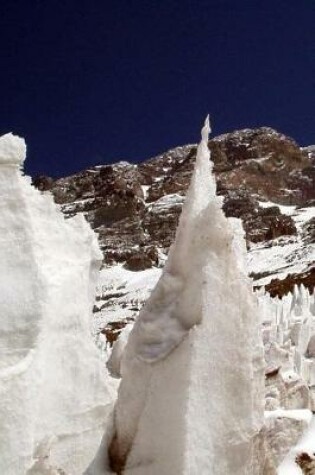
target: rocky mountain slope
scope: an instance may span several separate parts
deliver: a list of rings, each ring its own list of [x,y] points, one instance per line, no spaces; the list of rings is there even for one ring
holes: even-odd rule
[[[314,147],[300,148],[294,140],[266,127],[256,129],[246,129],[218,136],[209,141],[219,194],[223,197],[225,214],[243,219],[249,252],[249,270],[257,286],[264,283],[274,296],[281,295],[293,289],[294,283],[303,283],[311,289],[315,285],[314,256],[315,224],[315,152]],[[185,145],[171,150],[137,165],[122,161],[112,165],[99,165],[67,177],[54,180],[47,177],[38,177],[33,182],[41,191],[50,190],[66,216],[83,213],[93,229],[97,232],[104,255],[104,266],[120,263],[130,270],[138,271],[160,265],[172,242],[196,155],[196,145]]]

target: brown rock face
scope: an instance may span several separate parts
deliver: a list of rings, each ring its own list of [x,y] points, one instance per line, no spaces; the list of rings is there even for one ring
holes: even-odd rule
[[[297,464],[301,469],[303,474],[306,475],[315,475],[315,459],[314,454],[312,458],[308,453],[303,452],[299,454],[298,454],[296,458],[296,462]]]
[[[294,286],[296,284],[298,285],[303,284],[312,293],[315,287],[315,266],[305,273],[295,274],[290,274],[285,278],[281,280],[277,279],[273,279],[270,283],[266,285],[266,289],[272,297],[278,296],[277,295],[281,297],[289,292],[293,292]]]
[[[218,168],[219,176],[224,187],[248,191],[255,196],[282,204],[301,204],[314,195],[314,176],[310,178],[312,166],[309,156],[301,150],[293,140],[268,128],[264,127],[256,130],[247,129],[218,137],[212,141],[219,143],[221,155],[226,156],[228,164],[234,167],[230,170],[221,166]],[[213,157],[215,163],[218,167],[214,152]]]
[[[38,176],[33,179],[33,185],[41,191],[49,191],[52,189],[54,181],[53,178],[45,176]]]
[[[147,248],[145,252],[137,252],[127,257],[125,264],[125,268],[132,271],[139,271],[144,270],[150,268],[154,265],[158,265],[158,253],[155,247],[150,247],[152,248]]]
[[[247,192],[228,190],[225,195],[223,208],[227,217],[233,217],[242,218],[244,229],[246,233],[247,240],[253,243],[274,239],[281,236],[297,234],[296,227],[291,217],[282,214],[279,207],[275,206],[267,208],[263,208],[259,206],[258,201]]]
[[[176,148],[138,165],[122,162],[111,165],[97,166],[66,178],[55,180],[45,177],[36,178],[33,183],[42,191],[51,190],[66,216],[82,213],[98,234],[105,265],[121,262],[129,269],[138,270],[158,263],[158,249],[166,253],[173,241],[186,190],[190,180],[196,154],[196,145],[188,145]],[[291,217],[282,214],[278,206],[263,208],[259,202],[267,200],[282,205],[310,206],[315,203],[315,179],[314,154],[311,147],[302,149],[291,139],[267,127],[256,129],[247,129],[219,136],[209,142],[217,183],[218,192],[224,198],[224,210],[228,216],[240,217],[243,221],[248,244],[272,240],[281,236],[296,235],[296,227]],[[309,242],[314,242],[314,222],[310,222],[304,236]],[[272,291],[276,292],[277,285],[273,282]]]
[[[315,218],[311,218],[308,222],[307,221],[303,227],[303,237],[305,241],[305,242],[310,244],[315,242]]]

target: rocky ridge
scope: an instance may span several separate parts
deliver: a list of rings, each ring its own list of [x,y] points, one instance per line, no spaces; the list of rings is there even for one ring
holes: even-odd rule
[[[294,283],[303,283],[311,289],[315,284],[314,269],[311,261],[297,273],[291,265],[302,252],[308,254],[314,243],[314,217],[311,213],[298,231],[299,210],[311,210],[315,203],[315,152],[313,146],[300,148],[294,140],[268,127],[246,129],[218,136],[209,141],[216,176],[218,192],[224,199],[224,210],[228,216],[242,218],[249,251],[257,255],[257,247],[267,249],[277,246],[285,248],[290,244],[298,243],[298,249],[286,256],[286,275],[266,269],[252,269],[251,274],[257,284],[268,285],[273,295],[282,295],[293,288]],[[112,165],[99,165],[65,178],[54,180],[48,177],[37,177],[33,183],[42,191],[50,190],[67,218],[81,212],[97,233],[104,256],[104,266],[124,264],[127,269],[137,271],[160,265],[173,240],[179,216],[192,171],[196,153],[196,145],[186,145],[171,150],[137,165],[126,162],[119,162]]]

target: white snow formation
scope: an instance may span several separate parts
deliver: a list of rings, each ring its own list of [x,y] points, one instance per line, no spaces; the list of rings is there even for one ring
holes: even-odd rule
[[[315,300],[315,294],[311,294],[303,285],[299,286],[295,285],[293,294],[289,293],[280,300],[278,298],[273,299],[266,293],[260,291],[259,299],[262,312],[263,337],[265,346],[265,356],[267,365],[270,369],[275,368],[280,368],[282,375],[289,375],[292,380],[299,377],[310,390],[303,391],[308,402],[301,400],[301,395],[295,391],[294,398],[291,396],[289,409],[307,408],[309,405],[312,410],[315,410]]]
[[[296,463],[296,456],[305,452],[313,461],[315,450],[315,418],[311,411],[315,412],[315,293],[311,294],[303,285],[296,285],[292,294],[288,293],[282,299],[272,298],[263,291],[259,291],[258,298],[261,309],[263,337],[265,349],[266,369],[267,378],[265,392],[267,437],[271,455],[278,469],[277,474],[282,475],[302,475],[302,471]]]
[[[23,139],[8,134],[0,138],[0,221],[1,235],[0,258],[1,265],[0,286],[1,330],[0,335],[0,473],[4,475],[46,474],[65,473],[69,475],[77,475],[83,472],[99,444],[111,398],[111,393],[107,386],[106,371],[90,335],[91,308],[101,256],[95,236],[81,215],[66,221],[49,194],[42,194],[31,186],[29,179],[21,174],[20,169],[25,158],[26,147]]]
[[[210,129],[208,118],[202,131],[202,139],[198,149],[195,169],[179,223],[175,241],[160,279],[144,307],[140,312],[120,361],[121,382],[114,414],[114,433],[109,449],[109,464],[106,470],[96,466],[103,451],[103,464],[106,449],[103,445],[88,474],[115,472],[136,475],[186,474],[239,475],[255,475],[261,472],[259,456],[255,449],[257,437],[263,425],[263,370],[262,343],[260,339],[257,300],[252,291],[251,281],[246,276],[243,263],[245,248],[242,229],[238,221],[225,218],[221,208],[221,200],[217,195],[207,143]]]

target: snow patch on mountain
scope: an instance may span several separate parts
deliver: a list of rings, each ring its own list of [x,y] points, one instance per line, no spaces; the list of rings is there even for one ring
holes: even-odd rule
[[[296,274],[306,272],[315,263],[315,248],[314,244],[306,244],[303,240],[302,234],[303,228],[311,219],[315,218],[315,207],[299,208],[295,206],[285,206],[270,202],[259,202],[260,206],[266,208],[277,206],[281,209],[281,213],[292,217],[294,221],[298,231],[296,236],[281,237],[269,242],[264,242],[256,244],[251,244],[248,254],[248,260],[247,264],[249,273],[258,275],[261,274],[264,276],[255,280],[255,285],[266,285],[274,278],[283,279],[289,274]]]

